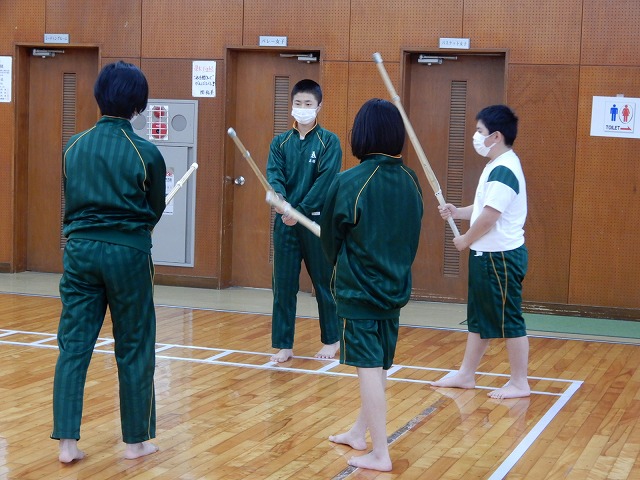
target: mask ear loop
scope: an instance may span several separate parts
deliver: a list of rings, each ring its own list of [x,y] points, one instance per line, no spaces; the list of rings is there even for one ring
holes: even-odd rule
[[[497,139],[493,144],[488,147],[486,147],[490,149],[498,143]],[[497,130],[493,132],[488,135],[487,136],[485,139],[486,142],[486,139],[495,133],[499,133],[498,132]]]

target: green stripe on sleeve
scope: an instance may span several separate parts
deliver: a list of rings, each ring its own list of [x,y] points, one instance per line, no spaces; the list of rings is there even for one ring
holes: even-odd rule
[[[512,171],[508,168],[504,166],[498,166],[494,169],[493,169],[489,175],[488,182],[496,181],[504,184],[513,189],[516,194],[520,193],[519,192],[519,184],[518,180]]]

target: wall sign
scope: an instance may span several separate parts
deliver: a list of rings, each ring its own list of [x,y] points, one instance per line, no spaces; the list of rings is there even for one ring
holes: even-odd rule
[[[259,36],[259,46],[274,47],[287,47],[287,36]]]
[[[57,34],[45,33],[44,36],[44,43],[49,44],[68,44],[69,42],[69,34]]]
[[[0,56],[0,102],[7,103],[11,102],[12,96],[12,56]]]
[[[614,97],[594,96],[592,105],[591,128],[591,136],[621,137],[626,138],[640,138],[640,126],[636,120],[636,116],[640,105],[640,98],[633,98],[620,96]]]
[[[192,97],[216,97],[216,61],[193,61],[192,72]]]
[[[448,38],[440,37],[439,40],[439,48],[465,49],[470,49],[470,38]]]

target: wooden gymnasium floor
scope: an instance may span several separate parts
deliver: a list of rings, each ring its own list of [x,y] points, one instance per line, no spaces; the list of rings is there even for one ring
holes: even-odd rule
[[[638,341],[621,338],[565,338],[531,335],[530,380],[533,392],[530,398],[498,401],[486,397],[487,391],[502,385],[509,367],[503,341],[494,341],[482,362],[476,390],[434,389],[429,383],[460,365],[467,336],[458,323],[464,319],[464,306],[411,302],[402,315],[402,326],[396,359],[388,384],[388,433],[394,470],[388,474],[350,468],[345,462],[354,452],[345,446],[331,444],[326,436],[347,429],[355,418],[360,400],[355,369],[312,358],[318,347],[318,329],[313,310],[313,299],[301,294],[294,359],[279,367],[270,363],[270,291],[243,289],[219,291],[156,287],[158,325],[156,385],[158,453],[138,460],[123,460],[119,425],[117,383],[110,323],[105,322],[88,375],[81,443],[88,457],[68,466],[57,462],[57,442],[50,440],[52,380],[56,355],[55,333],[60,309],[56,275],[28,274],[0,274],[0,478],[7,479],[349,479],[533,479],[556,478],[583,479],[640,479],[640,348]]]

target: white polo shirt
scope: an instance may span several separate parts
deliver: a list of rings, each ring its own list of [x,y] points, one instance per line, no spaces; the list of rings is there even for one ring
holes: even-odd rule
[[[512,149],[486,164],[479,180],[470,221],[472,226],[486,205],[502,213],[497,222],[488,232],[479,239],[471,244],[470,248],[476,251],[485,252],[493,252],[513,250],[524,244],[524,225],[527,213],[527,205],[526,184],[519,158]]]

